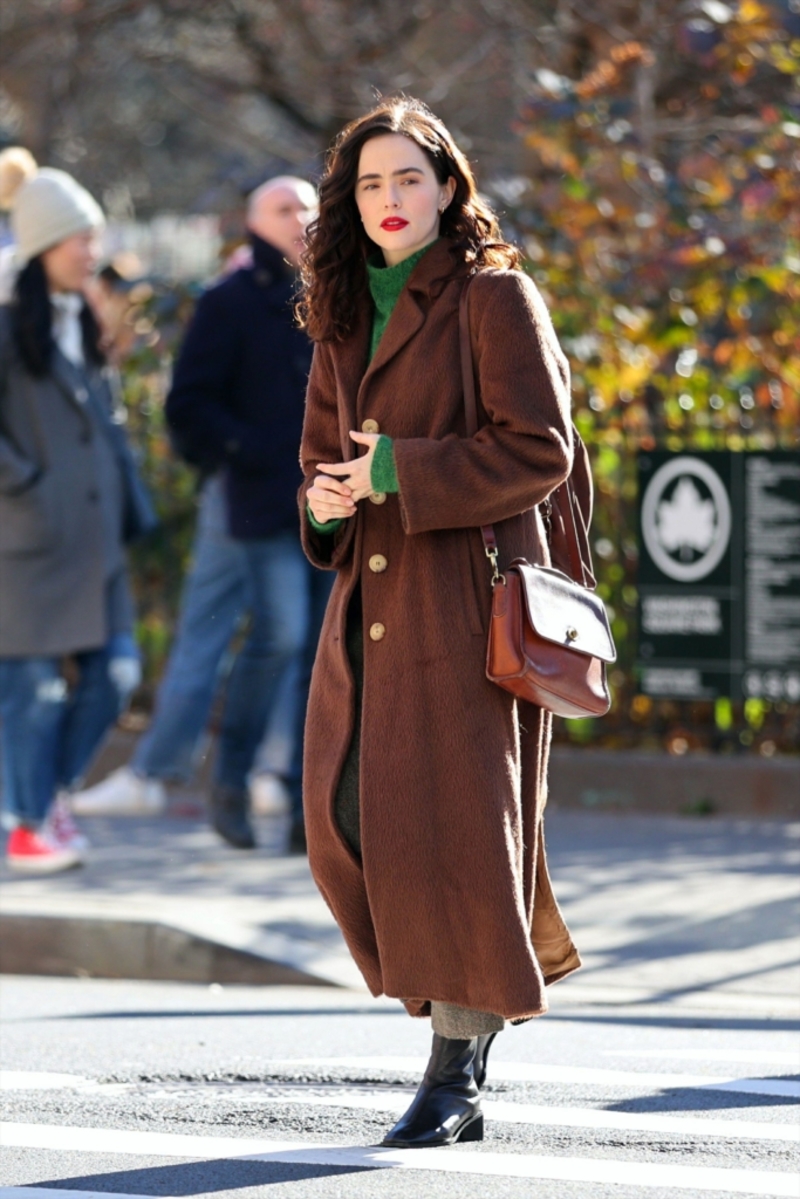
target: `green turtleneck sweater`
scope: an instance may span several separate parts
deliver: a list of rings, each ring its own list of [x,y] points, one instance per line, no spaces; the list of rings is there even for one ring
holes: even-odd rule
[[[429,244],[394,266],[383,266],[367,263],[369,289],[375,305],[371,337],[369,361],[372,361],[398,299],[415,267],[430,247]],[[371,484],[374,492],[395,493],[399,491],[392,441],[388,436],[380,435],[371,466]],[[315,530],[325,533],[334,533],[344,521],[339,519],[320,524],[308,509],[309,520]]]

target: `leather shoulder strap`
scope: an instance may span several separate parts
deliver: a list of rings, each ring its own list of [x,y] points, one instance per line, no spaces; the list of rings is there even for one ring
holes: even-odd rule
[[[472,437],[478,430],[477,402],[469,320],[469,296],[471,277],[463,285],[459,306],[459,340],[467,436]],[[574,505],[578,503],[569,477],[555,491],[553,496],[563,523],[573,579],[585,586],[591,586],[593,581],[587,575],[579,548]],[[485,548],[497,552],[497,542],[493,527],[489,525],[480,528]]]
[[[459,335],[462,376],[467,434],[471,438],[478,432],[477,403],[471,342],[468,305],[471,277],[468,277],[463,286],[459,306]],[[487,555],[497,554],[497,543],[493,525],[481,526],[481,534]]]

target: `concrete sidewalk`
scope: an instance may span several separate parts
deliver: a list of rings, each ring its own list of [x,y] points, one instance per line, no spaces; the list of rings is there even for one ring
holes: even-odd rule
[[[0,972],[86,974],[93,976],[277,984],[359,985],[360,981],[337,928],[314,885],[305,856],[282,856],[287,832],[285,818],[258,820],[259,849],[240,852],[229,847],[207,826],[198,803],[180,798],[166,817],[81,820],[93,846],[85,868],[49,877],[22,877],[0,867]]]
[[[655,1004],[698,1014],[708,1010],[758,1018],[800,1018],[800,881],[800,823],[681,819],[560,809],[547,814],[548,854],[557,894],[585,962],[570,984],[570,1001],[641,1007]],[[226,847],[188,803],[162,818],[83,821],[94,848],[85,869],[47,878],[20,877],[0,867],[0,970],[7,973],[41,973],[225,983],[326,985],[362,989],[364,985],[312,880],[305,857],[281,857],[286,828],[281,817],[259,821],[260,849],[242,852]]]

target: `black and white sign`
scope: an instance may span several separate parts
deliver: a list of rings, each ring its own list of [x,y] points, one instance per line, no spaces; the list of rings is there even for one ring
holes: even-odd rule
[[[788,452],[751,452],[743,453],[653,453],[640,456],[639,685],[646,694],[671,698],[760,697],[800,703],[800,454]]]

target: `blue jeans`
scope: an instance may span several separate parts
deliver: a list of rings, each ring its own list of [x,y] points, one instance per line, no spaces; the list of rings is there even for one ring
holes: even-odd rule
[[[228,534],[222,478],[216,475],[205,482],[194,543],[194,561],[184,587],[179,625],[165,674],[159,689],[153,721],[137,746],[131,765],[142,776],[188,782],[193,772],[198,746],[204,734],[231,638],[249,605],[249,575],[243,543],[233,540]]]
[[[3,823],[10,828],[21,824],[34,828],[42,822],[58,789],[72,787],[80,780],[105,733],[114,722],[130,696],[114,683],[108,667],[113,658],[137,656],[131,637],[119,637],[103,648],[73,655],[78,677],[72,693],[61,671],[61,659],[45,657],[0,660],[0,736],[2,740],[2,777]]]
[[[234,663],[227,686],[216,772],[217,783],[239,790],[244,789],[283,677],[290,664],[306,648],[311,608],[311,576],[313,571],[304,556],[296,532],[286,531],[264,539],[240,542],[247,563],[251,623],[246,640]]]
[[[222,479],[216,475],[204,485],[194,549],[194,562],[184,588],[181,617],[151,725],[137,746],[131,765],[136,772],[147,777],[188,781],[192,774],[198,746],[205,731],[214,696],[227,663],[230,641],[246,611],[251,616],[249,633],[227,681],[217,769],[218,782],[243,789],[271,715],[281,677],[293,655],[298,673],[292,712],[293,754],[287,783],[292,796],[294,820],[302,820],[302,762],[304,721],[310,679],[320,628],[335,574],[314,570],[306,560],[294,533],[283,533],[267,539],[245,542],[232,539],[228,534]]]
[[[286,782],[291,796],[293,823],[303,822],[302,781],[305,722],[312,672],[322,625],[327,605],[336,575],[334,571],[320,571],[308,565],[309,620],[305,642],[299,665],[292,758]]]

